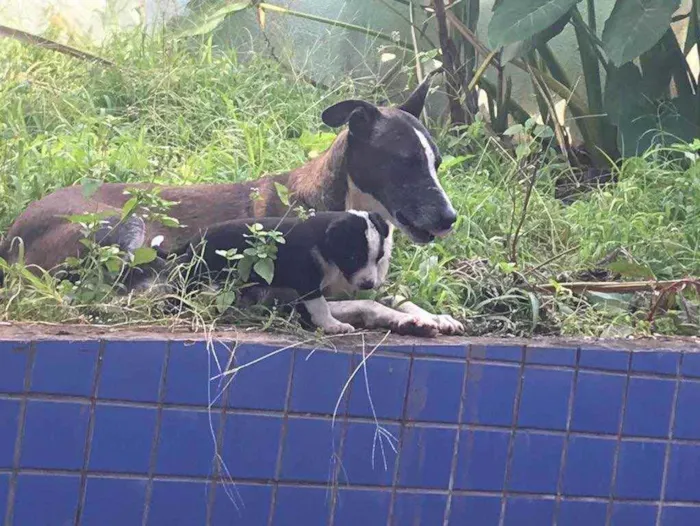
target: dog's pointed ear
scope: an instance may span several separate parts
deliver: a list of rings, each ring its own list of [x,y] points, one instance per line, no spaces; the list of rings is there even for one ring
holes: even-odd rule
[[[431,84],[432,75],[428,75],[418,87],[413,92],[403,104],[398,108],[412,115],[419,119],[425,104],[425,100]]]
[[[368,137],[373,126],[376,121],[381,115],[378,108],[372,104],[368,102],[360,100],[345,100],[327,108],[322,114],[322,121],[327,125],[331,127],[339,127],[349,122],[350,131],[354,134],[363,137]]]

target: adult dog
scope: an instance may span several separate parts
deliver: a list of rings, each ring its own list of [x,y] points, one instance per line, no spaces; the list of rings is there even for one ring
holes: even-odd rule
[[[458,217],[436,176],[441,159],[438,150],[428,131],[419,120],[429,87],[429,77],[399,107],[378,107],[363,100],[345,100],[329,107],[322,113],[322,122],[331,127],[347,126],[323,154],[292,171],[244,183],[237,183],[158,187],[162,198],[178,203],[167,213],[179,220],[183,228],[168,228],[157,222],[145,221],[136,215],[114,227],[104,239],[130,252],[158,237],[161,251],[167,253],[209,226],[231,219],[283,216],[288,210],[278,196],[275,183],[286,185],[295,203],[319,211],[361,210],[379,213],[417,243],[426,243],[449,232]],[[31,204],[12,225],[0,250],[0,255],[10,262],[17,260],[17,251],[11,241],[19,237],[24,241],[26,263],[51,270],[81,250],[79,226],[66,221],[65,216],[90,212],[111,211],[118,215],[129,196],[124,192],[130,188],[155,188],[151,185],[105,183],[91,197],[85,197],[79,186],[63,188]],[[395,327],[403,321],[408,328],[418,319],[418,332],[456,334],[463,332],[463,326],[451,316],[432,314],[407,301],[391,303],[395,309],[367,300],[330,301],[331,313],[339,320],[357,326],[370,319],[375,327]],[[251,196],[255,187],[260,198]]]

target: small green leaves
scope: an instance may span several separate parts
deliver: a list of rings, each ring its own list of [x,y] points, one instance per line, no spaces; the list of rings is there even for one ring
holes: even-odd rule
[[[133,253],[132,265],[137,266],[147,264],[155,260],[157,256],[157,253],[155,249],[148,247],[141,247],[136,249]]]

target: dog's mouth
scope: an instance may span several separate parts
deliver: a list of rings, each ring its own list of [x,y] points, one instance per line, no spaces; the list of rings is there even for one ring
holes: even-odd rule
[[[426,244],[432,241],[437,237],[443,237],[449,233],[451,229],[436,231],[431,231],[416,226],[410,222],[402,212],[397,211],[395,215],[396,222],[398,223],[399,228],[407,234],[411,238],[413,242],[421,244]]]

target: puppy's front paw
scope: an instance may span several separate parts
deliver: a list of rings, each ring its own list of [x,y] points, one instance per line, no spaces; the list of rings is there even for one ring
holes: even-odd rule
[[[338,321],[333,322],[321,328],[327,334],[341,334],[353,332],[356,330],[352,325]]]
[[[434,315],[433,317],[437,325],[438,329],[441,334],[450,335],[459,335],[464,333],[465,331],[464,325],[449,315]]]
[[[410,316],[396,321],[391,328],[392,332],[401,335],[406,335],[431,338],[437,336],[439,332],[438,325],[430,320],[420,318],[418,317]]]

